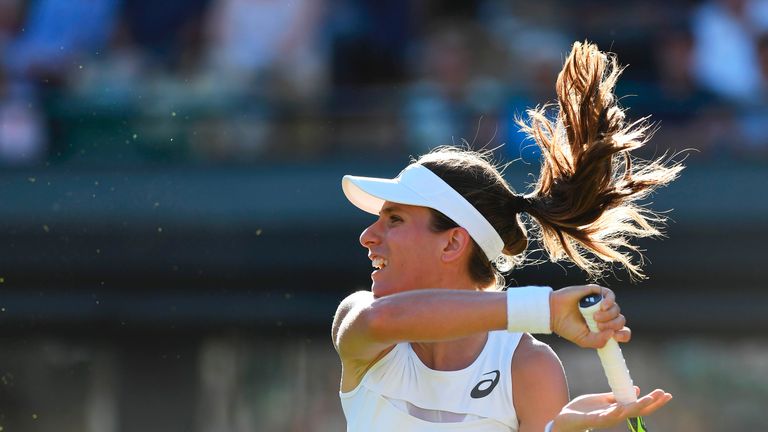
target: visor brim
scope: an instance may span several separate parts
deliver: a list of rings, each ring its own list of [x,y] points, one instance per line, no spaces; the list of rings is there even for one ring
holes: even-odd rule
[[[362,210],[375,215],[378,215],[383,205],[386,201],[407,205],[426,206],[426,200],[410,189],[393,179],[386,179],[345,175],[342,180],[342,188],[345,195],[350,202]]]

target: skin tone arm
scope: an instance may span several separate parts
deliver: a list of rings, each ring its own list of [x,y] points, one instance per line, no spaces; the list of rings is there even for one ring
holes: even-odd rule
[[[615,401],[612,393],[590,394],[580,396],[569,402],[568,389],[565,374],[561,363],[551,348],[526,334],[521,340],[515,352],[512,365],[513,400],[519,423],[519,432],[542,432],[549,421],[554,419],[552,432],[582,432],[586,430],[608,428],[624,423],[628,417],[647,416],[664,406],[672,399],[672,395],[659,389],[639,398],[636,402],[622,406]],[[640,393],[639,387],[635,387],[638,397]]]
[[[375,299],[370,292],[357,292],[343,300],[334,319],[332,334],[333,342],[343,361],[367,362],[377,358],[385,350],[398,342],[434,342],[454,339],[485,331],[507,329],[506,293],[500,292],[486,292],[455,290],[432,289],[406,292]],[[622,342],[629,340],[631,336],[628,329],[624,328],[625,319],[621,314],[614,295],[610,290],[594,285],[568,287],[555,291],[550,297],[551,321],[553,332],[583,347],[602,347],[611,336]],[[604,297],[603,310],[594,315],[602,332],[596,334],[590,333],[578,310],[578,300],[589,293],[602,293]]]
[[[547,423],[554,418],[568,402],[568,389],[565,374],[561,363],[550,347],[525,334],[520,341],[513,358],[512,367],[513,401],[519,424],[519,432],[539,432],[543,431]]]

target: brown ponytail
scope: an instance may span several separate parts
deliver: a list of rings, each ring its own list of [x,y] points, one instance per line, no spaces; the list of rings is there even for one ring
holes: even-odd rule
[[[636,247],[629,243],[630,238],[657,235],[664,218],[634,203],[648,195],[656,188],[674,180],[683,168],[679,163],[670,164],[663,158],[650,161],[640,161],[630,157],[629,152],[645,144],[649,126],[644,119],[626,124],[624,112],[617,104],[613,89],[620,72],[615,58],[602,53],[592,44],[575,43],[557,80],[559,111],[554,122],[545,116],[546,107],[528,111],[529,123],[520,122],[521,126],[541,146],[543,158],[540,176],[531,193],[519,195],[509,186],[491,160],[491,151],[478,152],[454,147],[440,147],[422,156],[416,161],[431,170],[465,198],[488,220],[504,241],[503,254],[491,263],[479,247],[474,245],[468,271],[474,280],[485,286],[503,286],[503,273],[526,263],[529,235],[539,240],[553,262],[568,258],[594,278],[598,278],[610,263],[617,262],[626,267],[632,278],[643,278],[641,263],[633,262],[632,252],[642,258]],[[433,209],[432,229],[439,232],[457,226],[455,222]],[[528,232],[522,213],[528,213],[536,223],[534,233]]]
[[[656,188],[674,180],[683,168],[679,163],[669,164],[665,158],[641,162],[631,157],[629,152],[645,144],[649,125],[644,118],[627,124],[623,109],[618,106],[613,90],[621,71],[615,58],[599,51],[594,44],[576,42],[558,77],[556,87],[559,111],[554,122],[546,117],[547,106],[528,111],[529,123],[520,121],[520,126],[540,145],[543,155],[541,172],[533,191],[525,196],[530,204],[526,210],[540,226],[539,239],[553,262],[567,257],[593,277],[599,276],[609,262],[618,262],[627,268],[633,278],[643,278],[641,264],[633,260],[632,251],[642,258],[636,247],[629,243],[629,238],[659,235],[658,227],[665,219],[634,202],[646,197]]]

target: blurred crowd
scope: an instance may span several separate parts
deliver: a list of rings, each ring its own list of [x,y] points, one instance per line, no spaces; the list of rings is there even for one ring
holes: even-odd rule
[[[76,162],[121,165],[166,162],[250,162],[262,160],[310,161],[351,156],[399,157],[439,145],[468,143],[471,147],[495,149],[506,159],[537,157],[537,148],[519,132],[515,122],[528,109],[552,100],[557,73],[572,41],[588,39],[617,54],[621,64],[628,65],[617,91],[635,119],[648,115],[660,126],[648,151],[699,149],[701,158],[768,159],[768,27],[768,0],[640,1],[621,2],[544,0],[534,2],[487,0],[473,2],[337,0],[0,0],[0,164],[5,166]]]

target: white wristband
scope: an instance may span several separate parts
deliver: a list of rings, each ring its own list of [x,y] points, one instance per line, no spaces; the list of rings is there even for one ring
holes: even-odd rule
[[[544,432],[551,432],[553,427],[554,422],[553,420],[549,422],[548,422],[546,426],[545,427]]]
[[[549,298],[552,291],[551,287],[531,286],[526,287],[512,288],[507,288],[507,330],[510,332],[520,332],[539,333],[547,334],[551,333],[550,324],[550,311]]]

